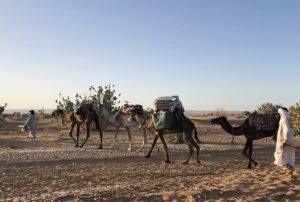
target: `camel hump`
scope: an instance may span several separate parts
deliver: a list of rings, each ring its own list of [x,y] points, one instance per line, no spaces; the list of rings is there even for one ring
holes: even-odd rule
[[[262,114],[260,114],[255,111],[255,112],[250,115],[249,118],[249,126],[257,129],[258,130],[276,130],[278,127],[279,123],[279,119],[276,113]]]

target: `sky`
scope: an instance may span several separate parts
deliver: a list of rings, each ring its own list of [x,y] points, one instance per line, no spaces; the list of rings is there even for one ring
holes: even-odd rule
[[[90,86],[104,86],[110,84],[114,85],[117,92],[122,94],[120,102],[128,101],[132,104],[141,104],[146,108],[151,107],[154,99],[161,96],[178,95],[186,109],[199,110],[211,110],[222,109],[226,111],[234,111],[255,110],[259,105],[268,102],[289,107],[300,101],[299,91],[300,83],[300,1],[294,0],[225,0],[193,0],[187,1],[175,0],[27,0],[0,0],[0,105],[8,104],[7,109],[34,108],[56,108],[55,100],[59,98],[59,94],[73,98],[76,93],[87,94]]]

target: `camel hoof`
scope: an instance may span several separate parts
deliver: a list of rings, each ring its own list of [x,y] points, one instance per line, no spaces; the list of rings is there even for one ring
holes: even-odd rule
[[[165,163],[172,163],[168,160],[166,160]]]
[[[257,167],[258,163],[255,163],[254,166]]]
[[[148,155],[145,155],[145,158],[150,158],[150,157],[149,153]]]
[[[188,161],[186,161],[181,164],[183,164],[187,165],[188,163]]]
[[[102,149],[102,145],[101,144],[98,148],[98,149]]]
[[[77,145],[75,145],[75,147],[80,147]]]
[[[197,163],[200,164],[201,164],[201,161],[198,160]]]
[[[80,148],[83,148],[84,145],[81,145]]]

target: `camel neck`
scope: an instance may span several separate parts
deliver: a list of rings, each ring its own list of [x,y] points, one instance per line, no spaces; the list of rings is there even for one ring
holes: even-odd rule
[[[220,123],[221,127],[227,132],[232,135],[237,136],[243,135],[245,133],[244,128],[245,121],[242,125],[235,127],[231,126],[231,124],[225,119],[224,121]]]

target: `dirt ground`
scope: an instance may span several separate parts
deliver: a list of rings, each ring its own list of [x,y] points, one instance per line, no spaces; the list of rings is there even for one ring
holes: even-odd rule
[[[286,171],[273,165],[273,156],[275,145],[271,138],[262,139],[254,142],[253,157],[259,164],[251,170],[245,169],[247,165],[247,160],[241,153],[245,140],[243,136],[237,137],[234,144],[230,144],[231,136],[227,134],[216,125],[209,131],[208,121],[199,119],[195,120],[202,144],[200,154],[201,165],[197,164],[194,153],[188,166],[181,163],[188,157],[188,148],[186,144],[180,144],[168,143],[171,164],[165,164],[165,153],[159,140],[159,151],[154,151],[150,159],[144,158],[154,137],[148,133],[148,145],[142,152],[136,152],[142,142],[142,135],[140,130],[132,129],[133,143],[133,151],[127,151],[128,145],[127,136],[124,130],[120,131],[116,147],[110,148],[114,132],[113,128],[104,131],[104,141],[102,150],[98,149],[99,143],[99,135],[93,130],[91,137],[83,148],[75,148],[73,140],[68,136],[68,128],[62,126],[58,123],[53,123],[51,119],[40,120],[37,141],[30,141],[27,133],[17,131],[17,126],[25,122],[7,120],[8,131],[0,133],[0,171],[1,175],[0,188],[0,201],[300,201],[300,181],[298,176],[300,172],[300,155],[298,150],[296,154],[296,176],[291,178]],[[82,131],[80,137],[82,142],[86,133]]]

